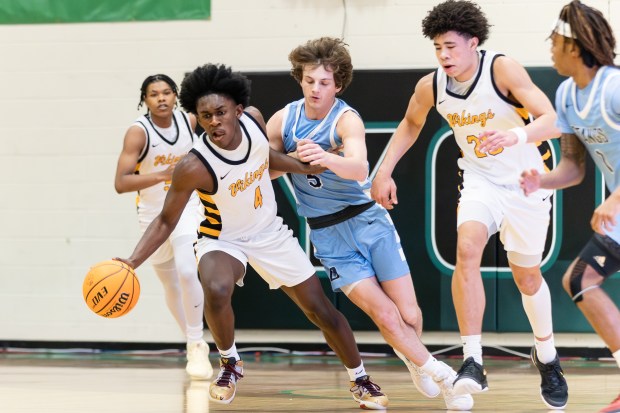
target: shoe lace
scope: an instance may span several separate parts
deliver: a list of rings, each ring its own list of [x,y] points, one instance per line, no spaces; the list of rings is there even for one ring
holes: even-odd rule
[[[222,387],[226,387],[232,382],[234,377],[235,382],[244,376],[236,369],[234,365],[228,364],[222,364],[221,369],[222,369],[216,381],[216,385]]]
[[[563,371],[560,366],[556,364],[550,365],[545,365],[545,384],[549,387],[551,391],[562,388],[563,384],[560,378],[563,377]]]
[[[349,390],[354,393],[360,391],[369,393],[372,397],[379,396],[383,396],[383,392],[380,392],[381,388],[376,384],[371,381],[369,376],[364,376],[359,378],[355,381],[355,385]]]
[[[464,372],[466,376],[475,376],[478,370],[473,358],[471,359],[468,358],[463,364],[460,368],[457,373],[457,376],[461,376]]]

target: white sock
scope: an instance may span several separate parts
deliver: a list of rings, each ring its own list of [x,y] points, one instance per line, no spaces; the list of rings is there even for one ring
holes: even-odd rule
[[[222,350],[218,348],[221,358],[233,358],[238,361],[239,359],[240,361],[240,357],[237,351],[235,342],[233,345],[230,349],[226,350]]]
[[[363,362],[356,368],[351,369],[345,366],[346,369],[348,373],[350,380],[350,381],[355,382],[356,379],[363,376],[367,375],[367,374],[364,367]]]
[[[445,379],[449,377],[451,368],[444,363],[439,361],[430,355],[428,359],[420,368],[422,371],[431,377],[436,381],[440,381]]]
[[[538,361],[546,364],[554,360],[557,354],[554,344],[552,319],[551,300],[550,292],[546,281],[543,279],[539,290],[534,294],[530,296],[522,294],[522,303],[535,337],[535,343]],[[540,341],[536,338],[550,337],[548,340]]]
[[[471,335],[467,336],[461,336],[463,347],[463,357],[465,361],[468,357],[473,357],[476,362],[481,365],[483,364],[482,354],[481,335]]]
[[[553,361],[557,355],[557,352],[554,345],[554,340],[553,336],[549,339],[544,341],[540,341],[537,339],[535,339],[536,355],[539,361],[544,364],[547,364]]]
[[[187,335],[187,340],[188,344],[193,343],[199,342],[203,341],[203,326],[202,321],[199,325],[195,326],[191,326],[188,324],[186,328]]]
[[[618,366],[620,367],[620,350],[618,350],[613,353],[612,354]]]
[[[541,338],[547,337],[553,333],[551,302],[550,292],[547,284],[543,278],[540,289],[534,294],[530,296],[521,293],[523,307],[525,311],[535,336]]]

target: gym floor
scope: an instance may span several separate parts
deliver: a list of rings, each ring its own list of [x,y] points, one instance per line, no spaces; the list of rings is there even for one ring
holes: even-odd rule
[[[185,360],[183,352],[178,349],[138,351],[95,351],[91,349],[67,349],[63,350],[6,348],[0,352],[0,412],[5,413],[202,413],[213,411],[287,412],[292,411],[320,412],[360,411],[349,392],[348,376],[336,357],[321,352],[291,351],[280,348],[264,346],[244,347],[238,333],[238,343],[245,365],[245,377],[239,381],[236,399],[229,405],[210,404],[207,398],[208,382],[190,381],[184,372]],[[529,339],[526,335],[491,337],[492,347],[485,347],[485,354],[497,354],[484,357],[490,390],[475,397],[474,411],[479,413],[502,412],[547,412],[539,396],[539,374],[528,360],[528,355],[496,344],[504,339],[515,343]],[[569,404],[565,411],[595,413],[616,397],[620,388],[618,369],[614,361],[606,358],[563,357],[562,363],[570,389]],[[363,357],[367,371],[390,399],[389,410],[407,412],[442,412],[446,409],[442,399],[427,399],[416,391],[404,364],[390,353],[364,352]],[[435,351],[437,357],[458,369],[462,359],[457,355],[451,355],[447,349]],[[556,342],[596,340],[595,336],[556,337]],[[378,337],[372,333],[360,338],[356,332],[362,350]],[[216,367],[218,355],[212,351],[211,362]],[[431,336],[429,341],[441,341],[444,336]],[[275,332],[268,337],[278,337]]]

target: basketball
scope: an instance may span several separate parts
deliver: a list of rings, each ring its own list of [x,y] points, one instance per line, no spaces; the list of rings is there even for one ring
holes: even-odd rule
[[[98,263],[92,266],[85,277],[83,284],[83,297],[88,307],[97,315],[107,318],[116,318],[124,315],[131,311],[138,301],[140,293],[140,286],[139,281],[134,271],[130,266],[123,262],[115,260],[106,260]]]

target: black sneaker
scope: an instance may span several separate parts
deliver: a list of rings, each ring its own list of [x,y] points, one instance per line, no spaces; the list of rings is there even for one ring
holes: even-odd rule
[[[568,388],[557,354],[553,361],[547,364],[544,364],[538,360],[535,347],[532,347],[530,356],[533,363],[539,371],[541,376],[541,397],[546,406],[551,409],[561,410],[565,408],[568,398]]]
[[[480,364],[475,361],[473,357],[468,357],[463,364],[457,373],[457,376],[453,384],[454,392],[456,395],[472,394],[483,392],[488,390],[487,378],[486,377],[486,372]]]

